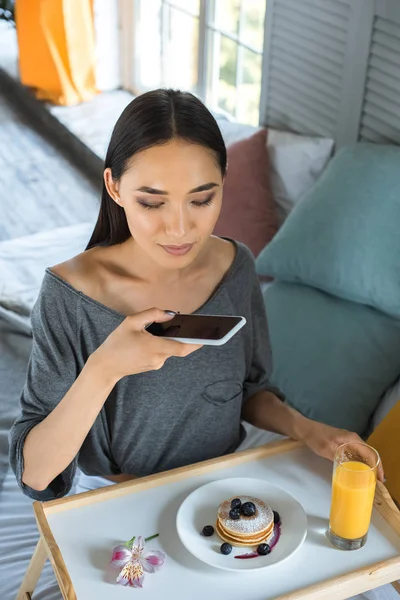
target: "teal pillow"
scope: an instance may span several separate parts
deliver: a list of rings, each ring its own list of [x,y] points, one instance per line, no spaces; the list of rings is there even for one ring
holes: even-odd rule
[[[333,159],[317,182],[296,207],[275,237],[257,258],[257,269],[259,274],[290,282],[307,284],[339,297],[372,306],[392,316],[400,317],[400,147],[360,143],[355,146],[342,148]]]
[[[274,281],[263,293],[268,318],[273,360],[272,384],[280,389],[286,397],[289,404],[309,418],[362,434],[367,430],[369,421],[386,389],[397,379],[400,373],[400,321],[366,306],[336,298],[307,286]]]

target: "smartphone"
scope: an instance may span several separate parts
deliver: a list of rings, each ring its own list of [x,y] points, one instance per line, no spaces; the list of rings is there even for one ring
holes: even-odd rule
[[[246,319],[241,316],[214,315],[182,314],[178,314],[167,322],[159,323],[154,322],[146,326],[146,330],[153,335],[181,342],[192,344],[198,344],[218,346],[224,344],[236,334],[246,323]]]

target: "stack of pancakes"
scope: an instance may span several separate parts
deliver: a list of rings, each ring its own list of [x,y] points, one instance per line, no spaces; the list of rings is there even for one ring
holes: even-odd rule
[[[216,527],[216,531],[222,540],[234,546],[240,547],[255,546],[269,541],[273,534],[274,528],[274,517],[272,508],[263,501],[257,498],[245,496],[235,496],[221,503],[218,512]],[[248,517],[241,515],[240,519],[234,520],[230,518],[231,502],[234,498],[239,498],[243,504],[246,502],[253,502],[256,508],[256,513],[252,516]]]

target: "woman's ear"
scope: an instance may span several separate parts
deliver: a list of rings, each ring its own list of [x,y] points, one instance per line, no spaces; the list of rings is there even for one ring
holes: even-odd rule
[[[104,172],[104,180],[105,186],[109,195],[117,204],[121,203],[119,195],[119,183],[113,179],[112,174],[111,168],[106,168]]]

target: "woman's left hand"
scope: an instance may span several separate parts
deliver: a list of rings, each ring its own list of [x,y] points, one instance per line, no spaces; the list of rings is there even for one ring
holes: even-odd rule
[[[364,442],[356,433],[341,429],[336,428],[314,421],[308,420],[307,426],[305,434],[302,438],[305,444],[315,453],[323,457],[333,461],[337,447],[342,444],[347,443],[351,443]],[[378,468],[378,479],[384,483],[384,472],[381,462]]]

